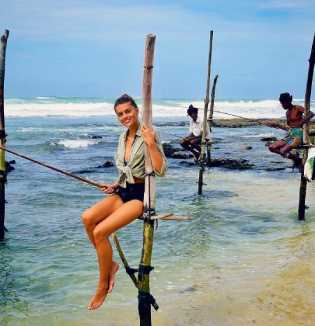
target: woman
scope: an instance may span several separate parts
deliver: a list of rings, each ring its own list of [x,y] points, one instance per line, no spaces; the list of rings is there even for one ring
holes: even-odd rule
[[[99,280],[97,289],[88,306],[89,311],[99,308],[105,300],[106,295],[113,290],[115,274],[119,268],[118,264],[112,260],[112,248],[109,240],[109,236],[116,231],[142,215],[143,211],[143,202],[145,170],[144,151],[146,143],[152,163],[153,170],[157,175],[162,176],[165,174],[166,166],[166,160],[161,146],[153,130],[144,126],[140,127],[139,116],[139,110],[134,100],[126,93],[116,100],[114,107],[115,112],[120,123],[128,129],[120,136],[118,146],[116,158],[116,163],[119,174],[118,181],[112,184],[104,184],[101,190],[110,195],[83,212],[82,218],[87,234],[97,253],[99,268]]]

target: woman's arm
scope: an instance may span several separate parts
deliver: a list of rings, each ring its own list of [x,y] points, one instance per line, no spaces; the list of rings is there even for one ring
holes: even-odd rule
[[[165,156],[163,155],[156,142],[156,136],[154,130],[143,125],[141,130],[143,139],[147,146],[150,156],[153,170],[159,175],[161,176],[165,174],[166,167]]]

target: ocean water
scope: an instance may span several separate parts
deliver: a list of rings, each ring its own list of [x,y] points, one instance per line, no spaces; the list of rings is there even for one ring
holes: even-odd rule
[[[154,325],[315,325],[315,208],[314,204],[315,183],[308,184],[306,223],[298,222],[296,217],[299,185],[299,174],[291,169],[291,163],[267,151],[261,137],[267,135],[282,136],[281,131],[260,126],[245,128],[214,128],[213,157],[247,159],[255,166],[248,170],[231,170],[215,167],[205,171],[204,196],[197,196],[198,167],[171,158],[168,162],[168,175],[157,180],[157,208],[159,212],[170,212],[194,217],[190,222],[160,222],[155,235],[151,289],[160,307],[159,312],[153,312]],[[15,170],[8,175],[6,217],[6,225],[9,231],[4,242],[0,243],[0,325],[138,325],[137,312],[137,292],[121,267],[114,291],[98,311],[90,312],[85,308],[97,285],[97,266],[95,253],[85,235],[80,219],[83,210],[102,198],[103,194],[96,189],[8,154],[7,160],[16,159]],[[37,159],[100,182],[115,180],[116,172],[115,167],[103,168],[102,164],[107,160],[112,160],[119,134],[123,131],[113,113],[111,99],[92,99],[40,97],[35,99],[7,99],[5,109],[8,139],[7,147]],[[183,100],[162,100],[153,102],[154,122],[163,141],[176,142],[187,133],[186,109],[189,103]],[[282,117],[284,112],[275,100],[249,101],[226,101],[217,101],[217,110],[249,117]],[[138,266],[142,245],[142,223],[137,221],[117,233],[131,265]],[[202,101],[193,101],[194,105],[202,107]],[[244,145],[252,146],[252,150],[245,150]],[[281,171],[273,171],[272,167],[280,167]]]

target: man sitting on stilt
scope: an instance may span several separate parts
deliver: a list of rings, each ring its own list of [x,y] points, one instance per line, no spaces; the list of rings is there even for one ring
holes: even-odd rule
[[[184,137],[181,141],[181,145],[184,149],[189,151],[193,154],[196,161],[198,161],[200,155],[201,149],[200,145],[201,143],[202,136],[203,124],[202,120],[198,118],[198,108],[197,108],[192,105],[190,105],[187,111],[188,116],[192,119],[190,121],[189,132],[190,132],[188,136]],[[209,135],[208,129],[208,125],[207,127],[207,132],[206,136]]]
[[[298,155],[291,153],[292,149],[296,149],[300,145],[303,143],[303,124],[308,122],[314,117],[314,113],[310,111],[308,118],[305,118],[304,113],[304,107],[297,105],[292,104],[292,96],[288,93],[281,93],[279,99],[282,106],[286,111],[286,116],[288,129],[288,133],[284,139],[278,140],[274,142],[268,147],[271,152],[277,153],[285,157],[293,160],[296,165],[301,165],[301,159]],[[275,126],[271,122],[270,126]]]

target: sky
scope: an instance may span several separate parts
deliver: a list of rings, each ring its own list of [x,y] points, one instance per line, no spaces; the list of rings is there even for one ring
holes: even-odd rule
[[[310,51],[315,30],[315,0],[242,0],[238,1],[218,0],[147,1],[67,0],[10,0],[2,4],[0,12],[0,32],[9,29],[10,33],[7,47],[5,93],[7,97],[31,97],[42,96],[115,98],[126,92],[136,97],[141,97],[145,36],[151,32],[156,35],[153,89],[153,97],[157,99],[203,99],[206,91],[207,67],[210,29],[214,31],[212,64],[212,78],[218,73],[217,99],[276,99],[281,92],[289,91],[297,98],[304,98]]]

